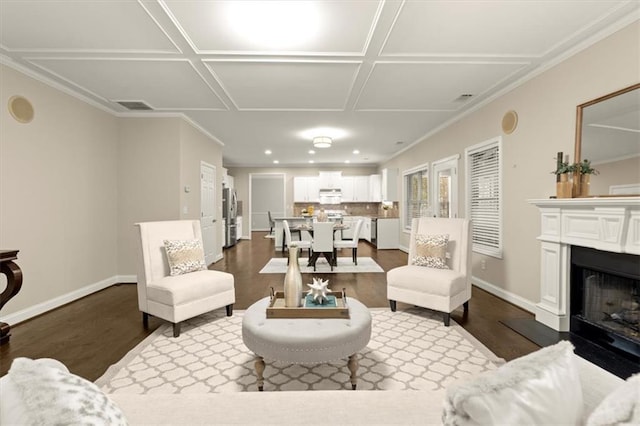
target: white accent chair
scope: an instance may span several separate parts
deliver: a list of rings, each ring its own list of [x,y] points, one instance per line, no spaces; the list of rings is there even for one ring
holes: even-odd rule
[[[178,337],[180,333],[180,322],[221,307],[225,306],[227,316],[231,316],[235,299],[234,275],[225,272],[209,270],[197,271],[171,277],[163,240],[202,240],[200,222],[196,220],[178,220],[173,221],[148,222],[135,224],[139,231],[138,284],[137,282],[139,309],[143,312],[143,325],[148,328],[148,316],[152,315],[173,323],[173,337]]]
[[[300,240],[293,240],[290,227],[287,220],[283,220],[283,226],[285,234],[285,239],[283,249],[283,253],[286,245],[287,251],[293,242],[300,249],[300,253],[303,249],[307,249],[309,252],[309,257],[311,257],[311,241],[302,240],[302,235],[300,231]]]
[[[331,271],[333,270],[334,262],[333,254],[334,254],[334,222],[314,222],[313,227],[313,240],[311,246],[313,253],[312,257],[314,270],[316,272],[316,263],[319,256],[321,253],[326,258],[330,265]]]
[[[390,303],[391,310],[395,312],[397,301],[443,312],[444,326],[449,326],[451,312],[463,304],[465,314],[468,314],[468,302],[471,297],[471,222],[466,219],[440,218],[417,218],[412,220],[408,265],[395,268],[387,272],[387,297]],[[450,269],[438,269],[413,265],[412,261],[416,254],[416,234],[430,235],[449,234],[449,240],[447,250],[447,264]]]
[[[350,248],[352,249],[352,259],[354,264],[357,265],[357,251],[359,240],[360,231],[364,221],[363,219],[359,219],[354,227],[353,236],[351,240],[338,240],[334,241],[334,259],[337,263],[337,249]]]

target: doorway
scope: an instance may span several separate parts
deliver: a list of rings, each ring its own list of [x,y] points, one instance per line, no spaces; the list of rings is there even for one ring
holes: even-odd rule
[[[433,182],[432,194],[434,194],[433,211],[435,217],[458,218],[458,165],[460,154],[435,161],[432,166],[434,179]]]
[[[285,179],[286,175],[283,173],[252,173],[249,180],[250,212],[251,216],[250,227],[250,232],[255,231],[267,231],[270,229],[268,216],[268,212],[271,212],[272,217],[281,217],[285,216]]]
[[[217,229],[216,206],[216,167],[205,162],[201,162],[201,213],[200,217],[203,246],[205,257],[205,263],[208,265],[212,264],[216,259],[217,236],[216,227]]]

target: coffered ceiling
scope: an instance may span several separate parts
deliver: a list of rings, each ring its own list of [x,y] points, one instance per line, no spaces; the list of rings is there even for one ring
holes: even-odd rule
[[[276,159],[280,166],[304,165],[313,159],[317,165],[369,165],[381,162],[584,44],[594,42],[594,37],[638,19],[638,1],[551,1],[541,0],[399,1],[352,0],[303,1],[73,0],[0,0],[0,62],[61,85],[97,106],[123,116],[135,114],[182,114],[222,144],[225,166],[271,166]],[[333,136],[333,147],[310,154],[312,136]],[[142,101],[154,110],[149,112],[130,112],[117,101]]]

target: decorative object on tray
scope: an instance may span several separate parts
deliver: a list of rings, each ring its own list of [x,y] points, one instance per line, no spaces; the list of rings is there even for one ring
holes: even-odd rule
[[[316,304],[323,304],[328,302],[327,294],[332,291],[328,287],[328,280],[324,280],[320,278],[313,278],[313,283],[306,285],[311,288],[307,291],[307,296],[306,300],[308,300],[310,295],[312,301]]]
[[[339,318],[346,319],[350,318],[345,292],[345,288],[340,292],[332,292],[327,295],[327,302],[322,304],[314,302],[312,295],[307,294],[304,298],[301,298],[299,307],[290,307],[286,306],[284,293],[280,292],[276,292],[271,287],[271,299],[267,308],[266,316],[268,319],[283,318]]]
[[[302,306],[302,296],[303,290],[301,273],[298,261],[298,255],[299,249],[295,244],[291,244],[289,248],[289,263],[287,271],[285,275],[284,284],[284,296],[285,306],[294,308]]]

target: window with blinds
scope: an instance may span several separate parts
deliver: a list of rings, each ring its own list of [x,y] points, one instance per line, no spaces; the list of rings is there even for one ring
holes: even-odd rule
[[[404,204],[403,225],[405,230],[410,230],[411,224],[413,218],[431,216],[430,212],[429,197],[429,172],[428,165],[423,165],[407,171],[403,173],[404,182]]]
[[[501,183],[501,138],[496,138],[465,149],[466,159],[467,191],[467,217],[472,220],[472,231],[473,251],[500,258],[502,257],[502,207],[501,196],[502,192]]]

